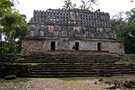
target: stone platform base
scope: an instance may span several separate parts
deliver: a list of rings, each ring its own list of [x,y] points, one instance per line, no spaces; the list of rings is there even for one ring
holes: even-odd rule
[[[118,61],[119,61],[120,57],[120,56],[116,54],[112,54],[105,52],[98,52],[82,51],[66,51],[68,52],[62,51],[54,51],[56,52],[52,51],[53,52],[49,51],[51,52],[40,53],[40,52],[32,54],[33,55],[23,56],[22,56],[15,61],[18,63],[88,63],[92,64],[97,63],[114,63]]]
[[[107,76],[125,74],[135,74],[135,65],[129,65],[119,64],[115,64],[115,62],[119,61],[120,58],[119,55],[107,53],[108,52],[63,52],[65,51],[58,52],[47,52],[46,54],[42,54],[40,53],[27,56],[18,56],[14,58],[16,59],[12,61],[12,64],[7,64],[3,65],[3,63],[0,63],[0,73],[7,72],[8,72],[8,70],[12,69],[16,70],[15,73],[17,76],[24,77],[71,77],[76,76],[74,77],[89,76]],[[6,60],[4,61],[8,61],[8,62],[10,61]]]

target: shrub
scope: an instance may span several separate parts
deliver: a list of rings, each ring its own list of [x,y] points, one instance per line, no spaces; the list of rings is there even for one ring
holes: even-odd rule
[[[5,80],[9,80],[16,79],[16,75],[8,75],[4,77]]]

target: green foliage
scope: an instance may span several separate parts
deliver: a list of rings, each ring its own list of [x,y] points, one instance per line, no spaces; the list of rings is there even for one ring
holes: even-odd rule
[[[124,39],[125,51],[127,53],[134,53],[135,55],[135,23],[131,23],[128,25],[127,32],[126,31]]]
[[[66,9],[72,9],[76,7],[76,4],[71,2],[71,0],[65,0],[64,3],[64,4],[63,8]]]
[[[135,53],[135,8],[134,8],[130,11],[126,12],[127,18],[125,19],[120,16],[120,18],[113,19],[112,22],[112,29],[116,32],[118,39],[124,42],[125,50],[126,53]]]
[[[122,56],[121,57],[119,62],[116,63],[123,64],[135,64],[135,54],[126,54]]]
[[[93,5],[94,3],[95,5],[97,1],[95,0],[81,0],[81,6],[79,7],[75,7],[78,5],[74,3],[70,0],[65,0],[64,3],[64,4],[63,8],[66,9],[72,9],[77,8],[85,10],[93,10],[92,4]]]
[[[11,53],[16,53],[16,52],[18,48],[16,47],[17,45],[16,43],[20,42],[21,44],[20,40],[21,41],[22,36],[24,36],[24,31],[25,33],[27,24],[25,19],[27,18],[25,16],[20,14],[14,7],[14,3],[9,0],[0,0],[0,24],[1,28],[0,26],[0,32],[5,36],[5,40],[4,42],[0,42],[2,43],[2,47],[0,47],[1,50],[0,53],[5,54],[10,52]]]
[[[9,80],[16,79],[16,75],[8,75],[4,77],[5,80]]]
[[[12,51],[13,51],[11,46],[10,43],[6,42],[0,42],[0,48],[1,46],[0,51],[3,55],[4,55],[8,53],[12,53]]]
[[[124,34],[127,30],[128,25],[125,21],[117,19],[113,19],[112,22],[112,30],[116,30],[115,31],[119,40],[123,41],[124,39]]]
[[[8,12],[10,12],[11,8],[13,5],[13,3],[8,0],[0,0],[0,17],[1,17],[7,13]]]
[[[93,10],[93,9],[92,5],[95,4],[96,4],[96,0],[81,0],[81,4],[82,3],[80,7],[80,9],[87,10]]]

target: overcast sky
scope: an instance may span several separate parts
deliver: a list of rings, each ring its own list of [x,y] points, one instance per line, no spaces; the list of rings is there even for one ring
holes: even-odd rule
[[[21,14],[25,14],[27,16],[27,20],[29,20],[33,15],[33,10],[45,10],[49,8],[55,9],[56,8],[62,8],[63,4],[63,1],[65,0],[18,0],[19,2],[20,3],[16,5],[17,9],[19,9],[19,10]],[[100,9],[102,11],[111,13],[110,14],[110,16],[112,16],[118,13],[118,12],[127,11],[133,8],[135,8],[135,2],[133,3],[130,2],[130,0],[96,0],[98,1],[96,6],[93,7],[96,9]],[[70,0],[72,1],[78,5],[78,6],[80,5],[80,1],[82,0]]]

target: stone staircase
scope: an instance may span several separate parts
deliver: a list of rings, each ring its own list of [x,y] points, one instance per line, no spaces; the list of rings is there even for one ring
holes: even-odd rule
[[[71,77],[92,76],[100,76],[109,75],[107,76],[114,74],[109,72],[114,72],[108,69],[113,67],[109,66],[113,64],[118,61],[119,61],[120,57],[118,55],[106,53],[104,52],[49,52],[45,54],[39,54],[39,53],[35,55],[27,56],[22,56],[15,61],[18,64],[27,64],[28,68],[27,67],[28,76],[33,77]],[[119,73],[119,69],[118,72],[116,73]],[[111,70],[113,70],[112,68]]]
[[[28,56],[20,56],[14,61],[14,65],[6,66],[7,67],[12,68],[10,67],[15,67],[17,71],[16,70],[16,74],[17,76],[34,77],[81,77],[88,76],[86,77],[93,76],[108,76],[126,74],[135,74],[135,65],[133,64],[128,65],[124,64],[117,64],[116,62],[120,59],[119,55],[111,54],[103,52],[49,52],[45,54],[39,54]]]
[[[118,55],[105,53],[93,52],[95,53],[89,52],[49,52],[51,53],[42,54],[44,55],[40,54],[28,56],[22,56],[15,61],[18,63],[59,63],[57,64],[62,63],[91,63],[89,64],[94,63],[114,63],[118,61],[119,61],[120,57]]]
[[[69,64],[41,64],[39,65],[33,66],[30,68],[29,69],[29,73],[30,77],[80,77],[89,76],[87,77],[92,76],[110,76],[114,75],[131,74],[135,74],[135,65],[129,65],[117,64],[119,65],[115,64],[107,64],[109,65],[101,64],[71,64],[73,65]]]

